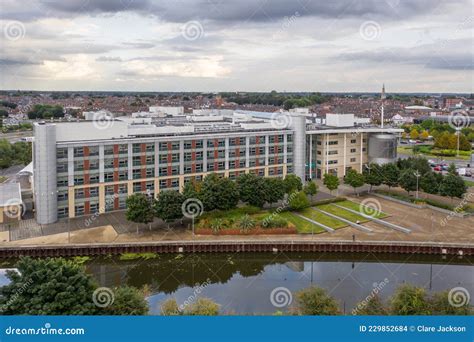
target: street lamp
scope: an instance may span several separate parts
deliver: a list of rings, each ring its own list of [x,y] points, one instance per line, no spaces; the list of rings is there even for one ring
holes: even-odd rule
[[[419,177],[421,177],[420,173],[418,171],[418,170],[414,172],[414,174],[416,178],[416,199],[418,199],[419,185]]]

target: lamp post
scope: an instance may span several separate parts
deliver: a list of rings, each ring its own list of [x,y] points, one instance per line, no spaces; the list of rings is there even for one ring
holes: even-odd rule
[[[419,172],[417,171],[415,171],[414,174],[416,178],[416,199],[418,199],[419,191],[419,187],[418,189],[419,183],[419,177],[421,176]]]

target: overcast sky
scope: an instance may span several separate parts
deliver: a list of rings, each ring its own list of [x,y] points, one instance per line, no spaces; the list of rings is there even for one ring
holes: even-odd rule
[[[220,0],[0,0],[0,23],[2,30],[0,38],[0,89],[62,90],[194,91],[378,91],[385,82],[387,92],[473,92],[474,17],[472,0]]]

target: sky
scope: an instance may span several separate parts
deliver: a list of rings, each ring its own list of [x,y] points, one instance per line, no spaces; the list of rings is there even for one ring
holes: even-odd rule
[[[428,92],[437,93],[474,92],[474,0],[199,0],[0,0],[0,89],[112,91],[288,91],[358,92],[379,91],[385,82],[387,92]]]

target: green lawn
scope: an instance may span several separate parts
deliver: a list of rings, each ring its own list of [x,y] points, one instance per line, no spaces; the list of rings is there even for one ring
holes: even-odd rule
[[[327,232],[324,229],[316,225],[312,224],[312,223],[301,218],[288,211],[281,212],[281,213],[277,215],[287,220],[293,224],[297,229],[298,233],[312,233],[312,232],[316,234],[324,232]]]
[[[347,224],[341,221],[324,214],[316,211],[310,208],[305,208],[301,213],[302,215],[322,224],[334,229],[337,229],[342,228],[347,226]]]
[[[350,221],[353,222],[365,222],[369,221],[368,219],[360,215],[355,214],[330,204],[317,206],[315,207],[319,209],[340,217]]]
[[[469,181],[465,180],[465,184],[469,187],[474,187],[474,181]]]
[[[339,202],[335,204],[357,211],[361,211],[359,207],[360,205],[361,204],[350,201],[342,201],[344,202]],[[373,215],[373,217],[378,218],[384,218],[388,216],[386,213],[382,212],[377,212],[377,214]]]

